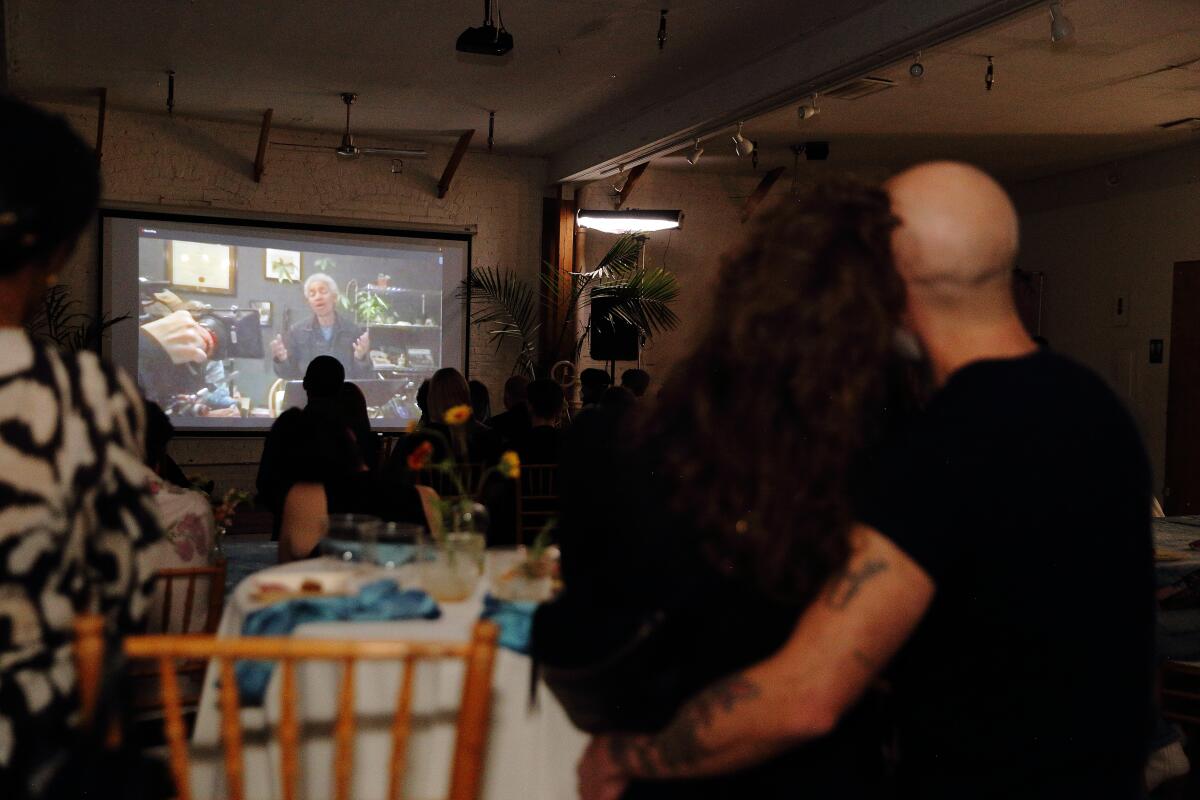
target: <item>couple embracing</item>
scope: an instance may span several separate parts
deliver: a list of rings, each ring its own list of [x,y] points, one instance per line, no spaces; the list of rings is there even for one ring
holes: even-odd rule
[[[1010,284],[1019,241],[1016,211],[1000,185],[966,164],[932,163],[906,170],[879,189],[848,183],[824,185],[766,214],[746,243],[724,263],[714,295],[719,300],[690,356],[673,372],[650,416],[569,446],[563,479],[563,596],[538,611],[533,644],[549,682],[577,723],[595,736],[578,769],[584,800],[652,798],[915,797],[1138,797],[1151,720],[1153,605],[1149,467],[1136,427],[1112,391],[1088,369],[1036,346],[1019,320]]]

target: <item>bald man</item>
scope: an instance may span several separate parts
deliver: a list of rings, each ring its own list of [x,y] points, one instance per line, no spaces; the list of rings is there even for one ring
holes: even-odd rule
[[[850,563],[800,619],[789,641],[774,656],[707,688],[681,709],[675,720],[657,735],[596,737],[579,767],[584,800],[617,800],[631,779],[681,779],[736,771],[827,733],[885,670],[894,692],[899,749],[898,796],[918,798],[1137,798],[1151,719],[1153,599],[1149,466],[1138,434],[1126,410],[1097,376],[1063,357],[1037,348],[1020,323],[1009,284],[1019,239],[1016,213],[1004,191],[990,177],[964,164],[931,163],[902,172],[886,185],[900,223],[892,241],[896,265],[908,288],[908,305],[898,341],[904,351],[927,358],[939,388],[922,415],[877,454],[864,484]]]

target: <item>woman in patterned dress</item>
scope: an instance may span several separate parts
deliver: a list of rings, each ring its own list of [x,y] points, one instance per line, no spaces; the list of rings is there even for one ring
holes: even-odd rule
[[[148,596],[147,548],[162,535],[141,462],[145,420],[143,406],[133,381],[89,352],[68,355],[33,341],[22,327],[69,256],[82,230],[93,218],[100,188],[96,157],[63,120],[0,95],[0,339],[0,798],[36,797],[61,752],[79,706],[71,651],[73,618],[81,612],[103,612],[112,632],[132,631],[143,622]]]

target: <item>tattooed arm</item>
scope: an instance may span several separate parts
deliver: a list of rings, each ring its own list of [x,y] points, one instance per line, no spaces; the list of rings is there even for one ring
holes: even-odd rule
[[[892,543],[874,530],[860,526],[853,532],[854,551],[846,568],[829,582],[821,597],[803,613],[787,643],[768,659],[709,686],[684,705],[670,724],[656,735],[602,736],[593,740],[579,767],[581,793],[588,800],[617,799],[630,779],[685,778],[725,773],[759,763],[793,746],[829,733],[845,710],[851,707],[913,630],[931,602],[935,587],[927,574]]]

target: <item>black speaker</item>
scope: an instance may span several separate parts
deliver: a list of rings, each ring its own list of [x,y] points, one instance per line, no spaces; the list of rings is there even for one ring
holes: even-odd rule
[[[615,301],[605,298],[594,298],[591,303],[590,358],[599,361],[635,361],[639,358],[640,345],[638,328],[625,320],[608,315]]]

